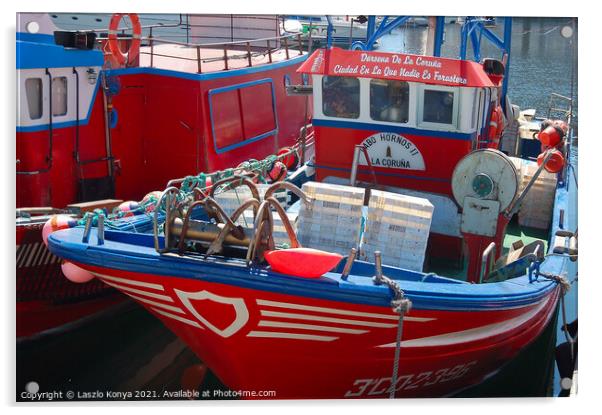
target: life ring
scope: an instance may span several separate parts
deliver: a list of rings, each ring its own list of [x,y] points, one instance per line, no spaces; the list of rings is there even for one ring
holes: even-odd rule
[[[126,14],[118,13],[114,13],[110,21],[108,39],[109,50],[114,58],[120,66],[124,66],[126,63],[131,64],[139,54],[141,39],[141,27],[138,15],[134,13],[127,14],[132,22],[133,30],[132,42],[126,56],[121,50],[119,46],[119,41],[117,36],[119,24],[122,19]]]
[[[488,134],[489,141],[495,144],[499,143],[499,137],[501,134],[503,128],[503,124],[501,107],[499,105],[492,109],[490,120]]]

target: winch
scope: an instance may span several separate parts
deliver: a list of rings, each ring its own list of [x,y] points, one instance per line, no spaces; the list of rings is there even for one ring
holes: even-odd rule
[[[492,149],[482,149],[471,152],[459,161],[454,170],[452,177],[452,190],[454,198],[461,209],[461,232],[468,249],[469,258],[467,280],[471,282],[479,282],[481,278],[481,264],[488,258],[482,258],[483,253],[493,241],[496,247],[500,247],[509,219],[503,214],[516,197],[519,189],[519,180],[517,171],[511,160],[502,152]],[[496,259],[501,252],[500,248],[487,249],[487,255],[493,255]]]

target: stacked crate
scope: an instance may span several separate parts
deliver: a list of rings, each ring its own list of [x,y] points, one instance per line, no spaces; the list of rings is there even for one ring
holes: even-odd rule
[[[383,264],[416,271],[422,271],[434,207],[427,199],[376,190],[372,190],[368,207],[368,211],[362,246],[360,253],[360,258],[369,261],[373,261],[375,251],[381,251]]]
[[[522,178],[524,174],[524,160],[520,158],[516,157],[509,157],[517,171],[518,182],[519,186],[518,190],[518,194],[521,194],[520,193],[524,187],[525,184]]]
[[[298,220],[298,238],[302,246],[347,255],[351,248],[358,247],[365,190],[360,188],[332,184],[309,182],[303,185],[302,189],[312,202],[309,208],[303,202],[300,208]]]
[[[279,246],[286,244],[290,246],[290,240],[289,238],[282,220],[277,212],[273,211],[273,221],[274,221],[272,234],[274,239],[274,243]],[[298,215],[297,213],[291,213],[287,212],[287,216],[292,226],[294,232],[296,232],[296,223]]]
[[[546,230],[550,226],[552,217],[557,180],[556,174],[550,173],[543,169],[539,176],[526,195],[521,204],[518,214],[518,219],[519,225],[529,227]],[[536,163],[532,162],[523,162],[523,167],[522,182],[520,187],[522,191],[534,175],[538,167]]]

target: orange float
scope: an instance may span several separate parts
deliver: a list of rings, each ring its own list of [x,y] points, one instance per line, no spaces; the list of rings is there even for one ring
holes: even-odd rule
[[[550,157],[544,166],[545,170],[551,173],[558,173],[564,167],[565,161],[564,157],[560,151],[556,149],[550,150],[552,153]],[[538,166],[542,165],[546,153],[544,152],[539,155],[537,159]]]
[[[298,277],[307,278],[318,278],[338,265],[343,257],[342,255],[310,248],[293,248],[289,249],[268,251],[264,254],[266,260],[275,272]]]

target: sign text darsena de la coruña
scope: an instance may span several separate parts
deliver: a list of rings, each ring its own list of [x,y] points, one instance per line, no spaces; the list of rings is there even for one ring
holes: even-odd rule
[[[466,85],[469,80],[455,73],[447,73],[443,72],[444,66],[439,59],[427,57],[392,54],[387,56],[362,53],[360,55],[360,63],[335,64],[332,69],[334,75],[346,75],[373,76],[387,78],[405,78],[409,80],[424,81],[433,81],[450,83],[460,85]]]

